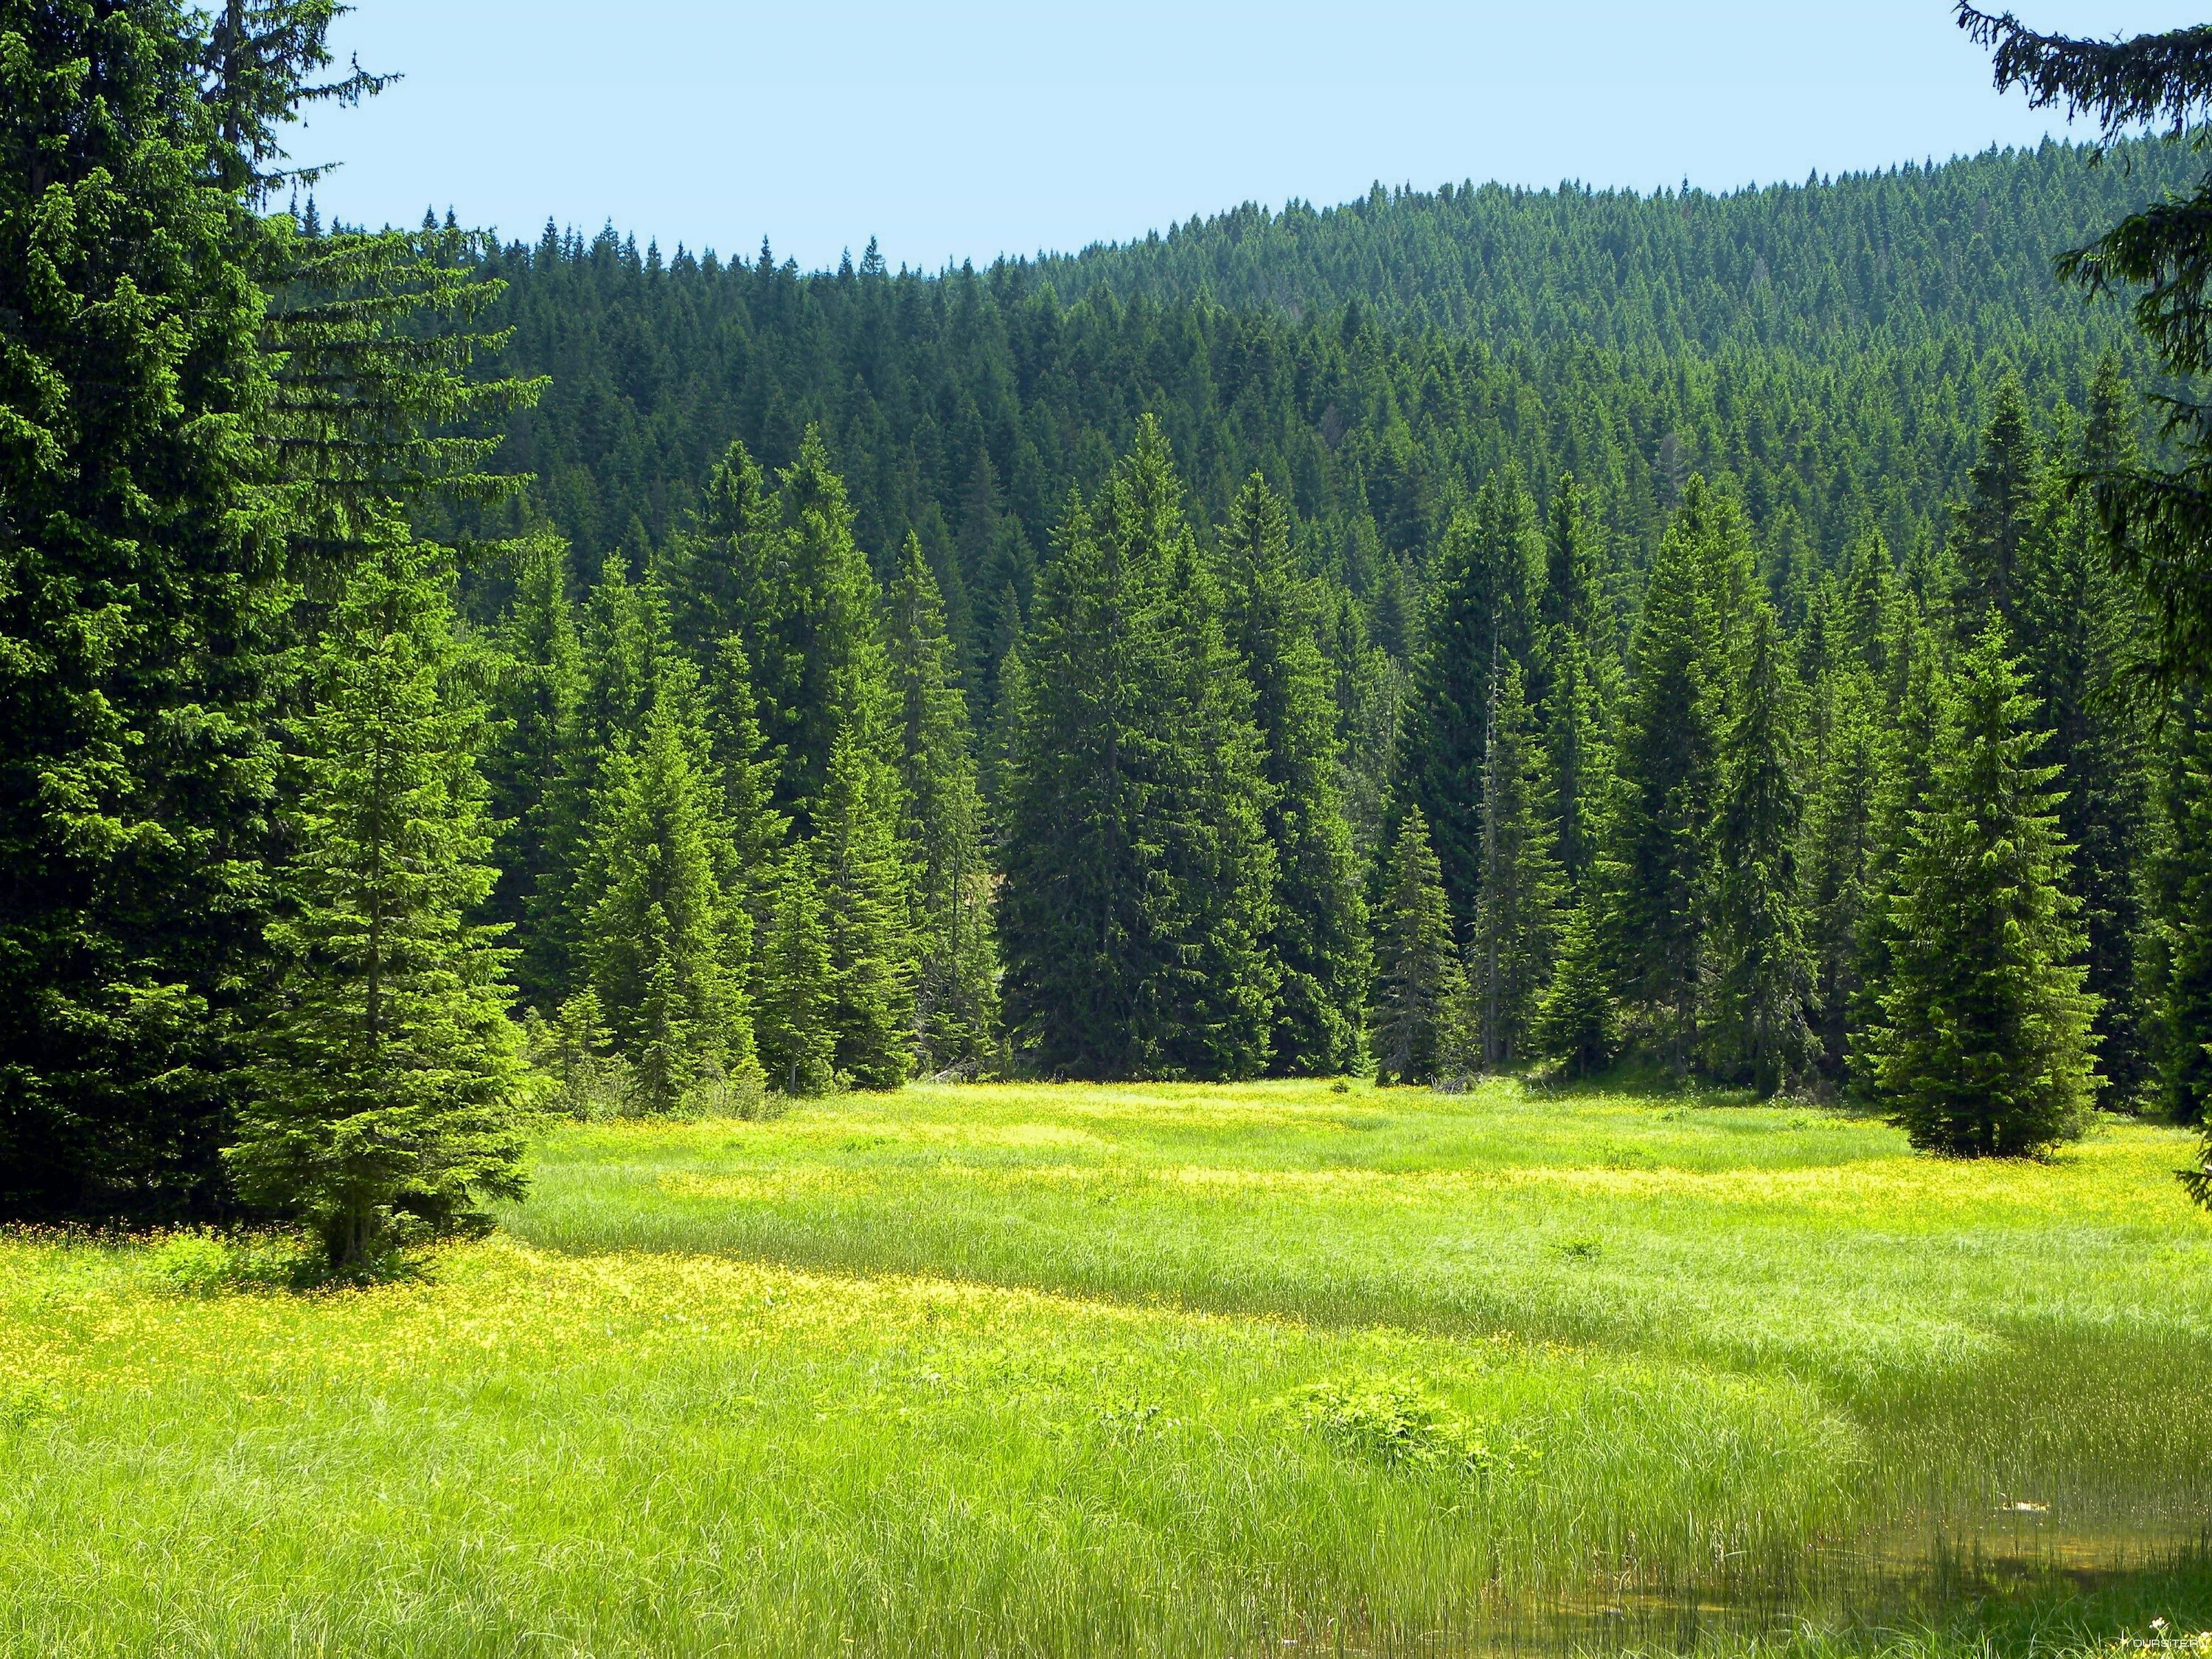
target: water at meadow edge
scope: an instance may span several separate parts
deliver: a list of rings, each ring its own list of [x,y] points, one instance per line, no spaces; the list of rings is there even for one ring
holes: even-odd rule
[[[1829,1545],[1778,1571],[1727,1568],[1670,1583],[1632,1570],[1574,1593],[1503,1602],[1466,1622],[1416,1632],[1305,1631],[1275,1650],[1398,1656],[1724,1655],[1757,1639],[1763,1645],[1788,1644],[1813,1636],[1832,1643],[1838,1650],[1877,1646],[1887,1636],[1942,1625],[1960,1611],[1999,1612],[2008,1602],[2033,1599],[2048,1609],[2133,1576],[2194,1571],[2212,1577],[2212,1512],[2136,1519],[2086,1518],[2069,1525],[2062,1505],[2015,1498],[1974,1517],[1948,1510],[1916,1515],[1867,1540]],[[2154,1630],[2147,1611],[2136,1626],[2109,1632],[2133,1637],[2152,1659],[2170,1638],[2194,1635],[2195,1626]],[[2172,1648],[2195,1656],[2194,1642],[2172,1641]]]
[[[2212,1626],[2212,1475],[2194,1425],[2212,1420],[2212,1356],[2191,1340],[2097,1341],[2045,1336],[2013,1358],[2071,1385],[2047,1403],[2094,1424],[2111,1461],[2087,1465],[2061,1448],[2066,1431],[2020,1434],[1995,1377],[1954,1376],[1885,1397],[1856,1400],[1857,1414],[1883,1420],[1865,1476],[1873,1520],[1809,1549],[1715,1547],[1711,1567],[1664,1574],[1639,1568],[1632,1559],[1565,1593],[1499,1602],[1463,1627],[1306,1638],[1279,1649],[1396,1655],[1693,1654],[1820,1637],[1845,1650],[1875,1646],[1890,1633],[1938,1626],[1962,1614],[1998,1623],[2009,1606],[2055,1610],[2138,1578],[2189,1574],[2202,1606],[2143,1605],[2139,1620],[2099,1633],[2137,1638],[2153,1659],[2167,1639]]]

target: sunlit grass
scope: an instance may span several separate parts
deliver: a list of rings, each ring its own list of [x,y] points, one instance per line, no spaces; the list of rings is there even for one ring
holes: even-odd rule
[[[1809,1109],[1490,1089],[1460,1097],[1313,1084],[1238,1088],[927,1088],[823,1103],[770,1121],[574,1127],[553,1136],[504,1237],[441,1253],[416,1281],[310,1296],[232,1284],[185,1246],[0,1238],[0,1651],[13,1653],[1281,1653],[1300,1647],[1443,1652],[1503,1640],[1907,1652],[2094,1644],[2153,1617],[2212,1623],[2212,1585],[2173,1553],[2203,1528],[2212,1464],[2212,1233],[2172,1179],[2189,1146],[2174,1132],[2116,1124],[2045,1165],[1952,1164],[1913,1157],[1878,1122]],[[1853,1603],[1834,1583],[1912,1573],[1938,1545],[1964,1550],[1965,1596]],[[1780,1626],[1710,1615],[1719,1601],[1798,1614]]]

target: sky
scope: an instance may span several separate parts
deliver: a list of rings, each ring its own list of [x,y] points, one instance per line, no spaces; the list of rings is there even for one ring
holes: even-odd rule
[[[404,78],[358,109],[322,109],[294,139],[297,161],[340,162],[317,189],[324,216],[372,224],[418,222],[425,207],[529,240],[552,220],[750,257],[766,235],[777,254],[819,269],[877,237],[888,261],[925,267],[1124,240],[1246,201],[1339,203],[1380,181],[1428,188],[1449,180],[1723,190],[2035,142],[2063,123],[1991,88],[1986,55],[1953,26],[1948,0],[1717,0],[1713,3],[1368,0],[1368,4],[1125,0],[1102,6],[959,0],[363,0],[332,35],[341,56]],[[2080,34],[2131,33],[2205,21],[2205,1],[2012,0],[2031,27]]]

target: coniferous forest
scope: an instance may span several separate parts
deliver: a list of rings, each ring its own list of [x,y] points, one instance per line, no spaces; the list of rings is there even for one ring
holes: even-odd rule
[[[2201,1121],[2212,1093],[2212,717],[2204,687],[2189,281],[2145,205],[2191,202],[2203,157],[2157,138],[2014,151],[1741,192],[1391,189],[1334,210],[1243,208],[1125,245],[931,272],[888,269],[872,244],[830,272],[561,228],[511,240],[444,213],[403,232],[328,224],[283,149],[302,110],[377,90],[329,61],[330,0],[21,0],[0,37],[0,1211],[26,1218],[295,1216],[343,1268],[516,1194],[535,1116],[723,1113],[925,1077],[1211,1079],[1352,1074],[1449,1087],[1505,1070],[1566,1082],[1610,1070],[1873,1105],[1931,1151],[2016,1156],[2079,1136],[2097,1110]],[[2065,47],[2014,31],[1999,71],[2065,97]],[[2104,113],[2140,120],[2148,93],[2131,82]]]

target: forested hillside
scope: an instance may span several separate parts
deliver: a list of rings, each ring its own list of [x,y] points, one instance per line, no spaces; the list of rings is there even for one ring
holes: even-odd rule
[[[1490,1070],[1581,1076],[1623,1060],[1760,1092],[1856,1093],[1944,1152],[2027,1153],[2078,1133],[2094,1103],[2200,1118],[2212,1093],[2212,786],[2198,682],[2141,672],[2172,641],[2081,476],[2118,476],[2142,453],[2154,357],[2124,308],[2058,286],[2051,258],[2182,176],[2175,151],[2124,149],[2100,169],[2063,147],[1724,198],[1462,190],[1202,223],[1133,247],[925,276],[866,256],[830,274],[559,232],[506,247],[454,224],[371,234],[276,210],[283,124],[325,94],[327,5],[268,0],[210,17],[163,0],[64,0],[6,39],[0,226],[0,1208],[34,1214],[264,1211],[307,1221],[343,1271],[518,1192],[531,1112],[713,1112],[939,1073],[1211,1079],[1344,1073],[1449,1085]]]
[[[2138,146],[2092,167],[2080,150],[2050,145],[1920,168],[1719,197],[1470,189],[1384,195],[1325,213],[1244,210],[1128,246],[935,276],[886,272],[876,258],[811,276],[770,257],[732,264],[555,230],[487,261],[507,283],[511,370],[554,377],[547,398],[518,419],[507,459],[538,475],[544,510],[587,556],[624,545],[635,556],[677,527],[730,437],[772,467],[789,461],[807,424],[819,424],[852,489],[861,540],[881,559],[913,529],[946,590],[955,635],[969,652],[987,650],[1008,582],[1024,592],[1069,487],[1095,488],[1144,411],[1160,418],[1206,513],[1218,517],[1246,474],[1260,470],[1290,497],[1303,557],[1394,614],[1422,579],[1452,507],[1507,459],[1542,493],[1565,470],[1589,488],[1621,567],[1641,568],[1691,471],[1732,477],[1774,556],[1832,563],[1869,520],[1902,555],[1940,536],[1996,377],[2014,368],[2039,405],[2080,405],[2101,351],[2136,349],[2118,306],[2093,306],[2052,278],[2051,255],[2185,173],[2179,151]]]

